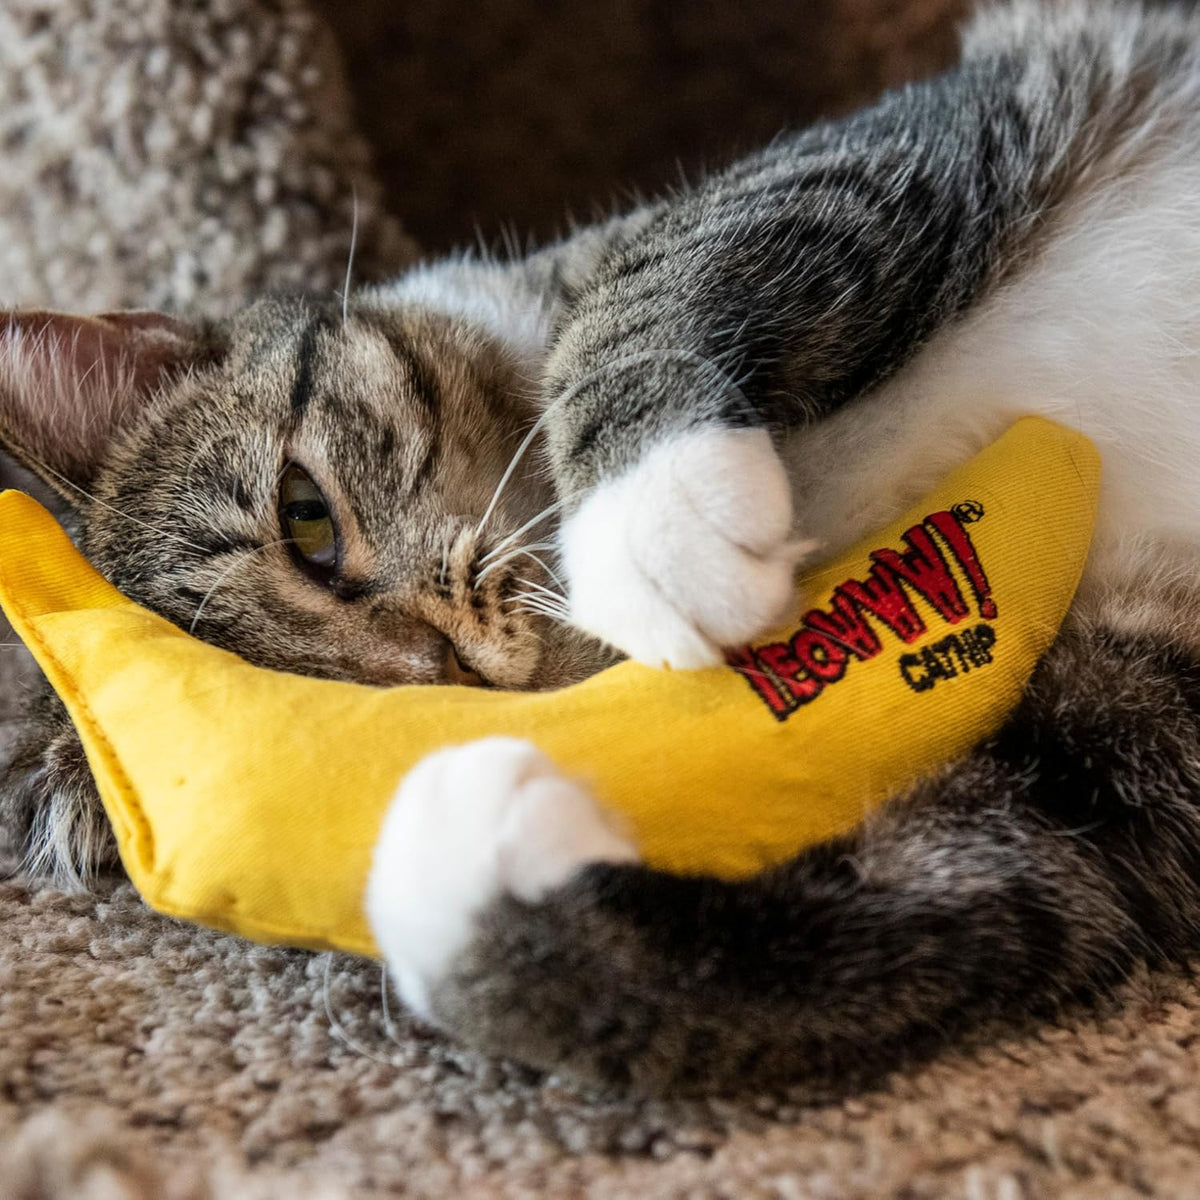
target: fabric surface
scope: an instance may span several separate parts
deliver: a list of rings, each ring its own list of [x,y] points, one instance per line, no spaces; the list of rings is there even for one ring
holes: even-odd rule
[[[627,661],[561,692],[520,694],[461,687],[370,687],[266,671],[199,641],[123,596],[88,565],[47,511],[19,492],[0,495],[0,603],[72,714],[116,834],[124,867],[152,908],[266,942],[379,955],[362,907],[369,866],[396,783],[422,758],[445,745],[496,735],[528,738],[565,771],[588,781],[596,798],[626,827],[650,867],[741,878],[856,826],[870,809],[966,751],[1000,727],[1061,623],[1087,558],[1099,488],[1100,457],[1084,436],[1039,418],[1026,418],[933,490],[905,515],[801,581],[797,619],[729,667],[674,673]],[[338,730],[333,744],[309,736],[311,728]]]
[[[153,915],[125,883],[82,898],[12,877],[0,884],[0,1195],[6,1200],[353,1200],[362,1197],[593,1197],[597,1200],[932,1200],[1115,1200],[1195,1196],[1200,1174],[1200,988],[1165,975],[1137,982],[1108,1015],[1071,1015],[1029,1034],[1005,1033],[896,1075],[883,1090],[842,1100],[796,1094],[683,1106],[573,1095],[555,1082],[462,1052],[394,1012],[388,1037],[376,968],[348,960],[323,957],[259,946]],[[359,176],[363,272],[387,270],[386,238],[355,129],[338,103],[293,108],[317,44],[301,38],[297,55],[184,103],[127,73],[151,53],[128,44],[151,13],[173,14],[164,74],[202,75],[184,28],[220,24],[235,47],[259,46],[265,62],[295,42],[272,31],[311,19],[300,0],[6,0],[0,7],[0,300],[74,308],[198,301],[214,311],[235,302],[242,286],[310,278],[320,287],[339,287],[349,246],[350,182]],[[605,200],[627,170],[642,180],[759,135],[741,123],[743,94],[779,44],[783,21],[797,41],[796,12],[819,13],[810,72],[771,67],[772,86],[803,115],[844,106],[886,81],[938,66],[952,47],[944,0],[769,0],[746,6],[638,4],[636,20],[605,4],[378,0],[316,0],[352,55],[347,80],[387,183],[386,203],[439,245],[471,238],[470,221],[554,224],[562,204]],[[297,179],[295,199],[318,195],[315,220],[277,249],[255,236],[270,205],[256,197],[253,172],[209,173],[196,163],[282,104],[297,120],[267,121],[284,151],[256,170]],[[154,110],[162,120],[154,187],[129,157],[121,186],[93,186],[80,203],[71,164],[145,152],[136,114]],[[319,194],[304,182],[313,136],[333,127],[324,144],[335,191]],[[205,287],[168,283],[174,254],[191,247],[212,272]],[[0,715],[12,717],[21,649],[0,649]],[[90,63],[64,71],[47,31],[96,48]],[[227,114],[207,142],[187,136],[188,110],[199,104]],[[698,89],[658,82],[682,79],[700,44],[713,66]],[[791,118],[756,98],[743,107],[772,130]],[[90,238],[126,228],[133,212],[141,223],[111,255]],[[417,27],[402,53],[390,53],[396,20]],[[571,20],[585,6],[599,15],[589,26],[569,45]],[[216,214],[227,237],[198,234],[197,223]],[[585,53],[600,48],[605,66],[589,73]],[[510,120],[521,136],[492,151]]]
[[[1112,1015],[1067,1020],[1027,1036],[999,1035],[974,1052],[949,1051],[930,1066],[902,1073],[884,1089],[836,1102],[795,1095],[683,1104],[576,1096],[551,1080],[462,1052],[392,1010],[392,1042],[384,1025],[378,966],[335,959],[326,982],[326,956],[263,948],[150,914],[127,884],[92,899],[0,883],[0,1130],[0,1193],[8,1200],[259,1200],[351,1200],[388,1194],[430,1200],[629,1200],[1133,1200],[1150,1196],[1188,1200],[1200,1175],[1200,998],[1194,988],[1161,976],[1127,988]]]

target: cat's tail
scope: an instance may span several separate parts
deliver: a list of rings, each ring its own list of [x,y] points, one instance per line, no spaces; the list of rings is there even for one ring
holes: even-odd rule
[[[506,894],[481,913],[470,942],[428,996],[428,1010],[439,1024],[473,1046],[593,1082],[656,1092],[739,1087],[770,1081],[851,1077],[887,1069],[913,1050],[991,1015],[1042,1014],[1110,988],[1139,961],[1186,957],[1200,938],[1200,671],[1183,651],[1156,638],[1091,629],[1074,620],[1040,664],[1020,707],[998,738],[878,812],[864,828],[754,879],[736,883],[670,876],[632,865],[592,865],[534,904]]]

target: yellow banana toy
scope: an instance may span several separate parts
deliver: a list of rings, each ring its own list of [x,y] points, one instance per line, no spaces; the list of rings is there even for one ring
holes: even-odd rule
[[[1099,455],[1083,436],[1038,418],[1027,418],[946,480],[906,516],[800,581],[798,618],[774,637],[731,656],[727,667],[685,673],[626,663],[555,693],[508,693],[457,687],[374,688],[272,672],[202,643],[124,597],[88,565],[45,509],[19,492],[0,495],[0,603],[65,703],[77,727],[130,876],[152,908],[259,940],[377,954],[361,905],[373,847],[398,780],[423,756],[448,744],[500,733],[529,739],[621,816],[648,864],[671,871],[741,877],[856,825],[867,811],[999,728],[1064,617],[1087,556],[1099,487]]]

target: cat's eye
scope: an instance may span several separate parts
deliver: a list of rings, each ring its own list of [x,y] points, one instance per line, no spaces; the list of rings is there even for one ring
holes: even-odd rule
[[[296,560],[327,583],[338,566],[338,542],[337,531],[329,504],[321,490],[306,471],[295,463],[289,463],[281,476],[278,503],[281,529]]]

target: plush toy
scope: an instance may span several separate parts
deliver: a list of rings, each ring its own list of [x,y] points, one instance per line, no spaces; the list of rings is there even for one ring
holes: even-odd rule
[[[49,514],[20,492],[0,496],[0,603],[67,706],[81,737],[130,877],[152,908],[259,940],[376,954],[361,902],[372,850],[397,782],[421,757],[446,745],[497,733],[528,738],[620,815],[649,866],[740,877],[853,827],[870,810],[998,728],[1063,619],[1086,559],[1098,493],[1099,457],[1085,437],[1040,419],[1027,418],[941,484],[905,517],[800,581],[798,618],[776,635],[729,656],[729,665],[690,673],[624,663],[555,693],[507,693],[462,687],[374,688],[271,672],[197,641],[119,594],[84,561]]]

